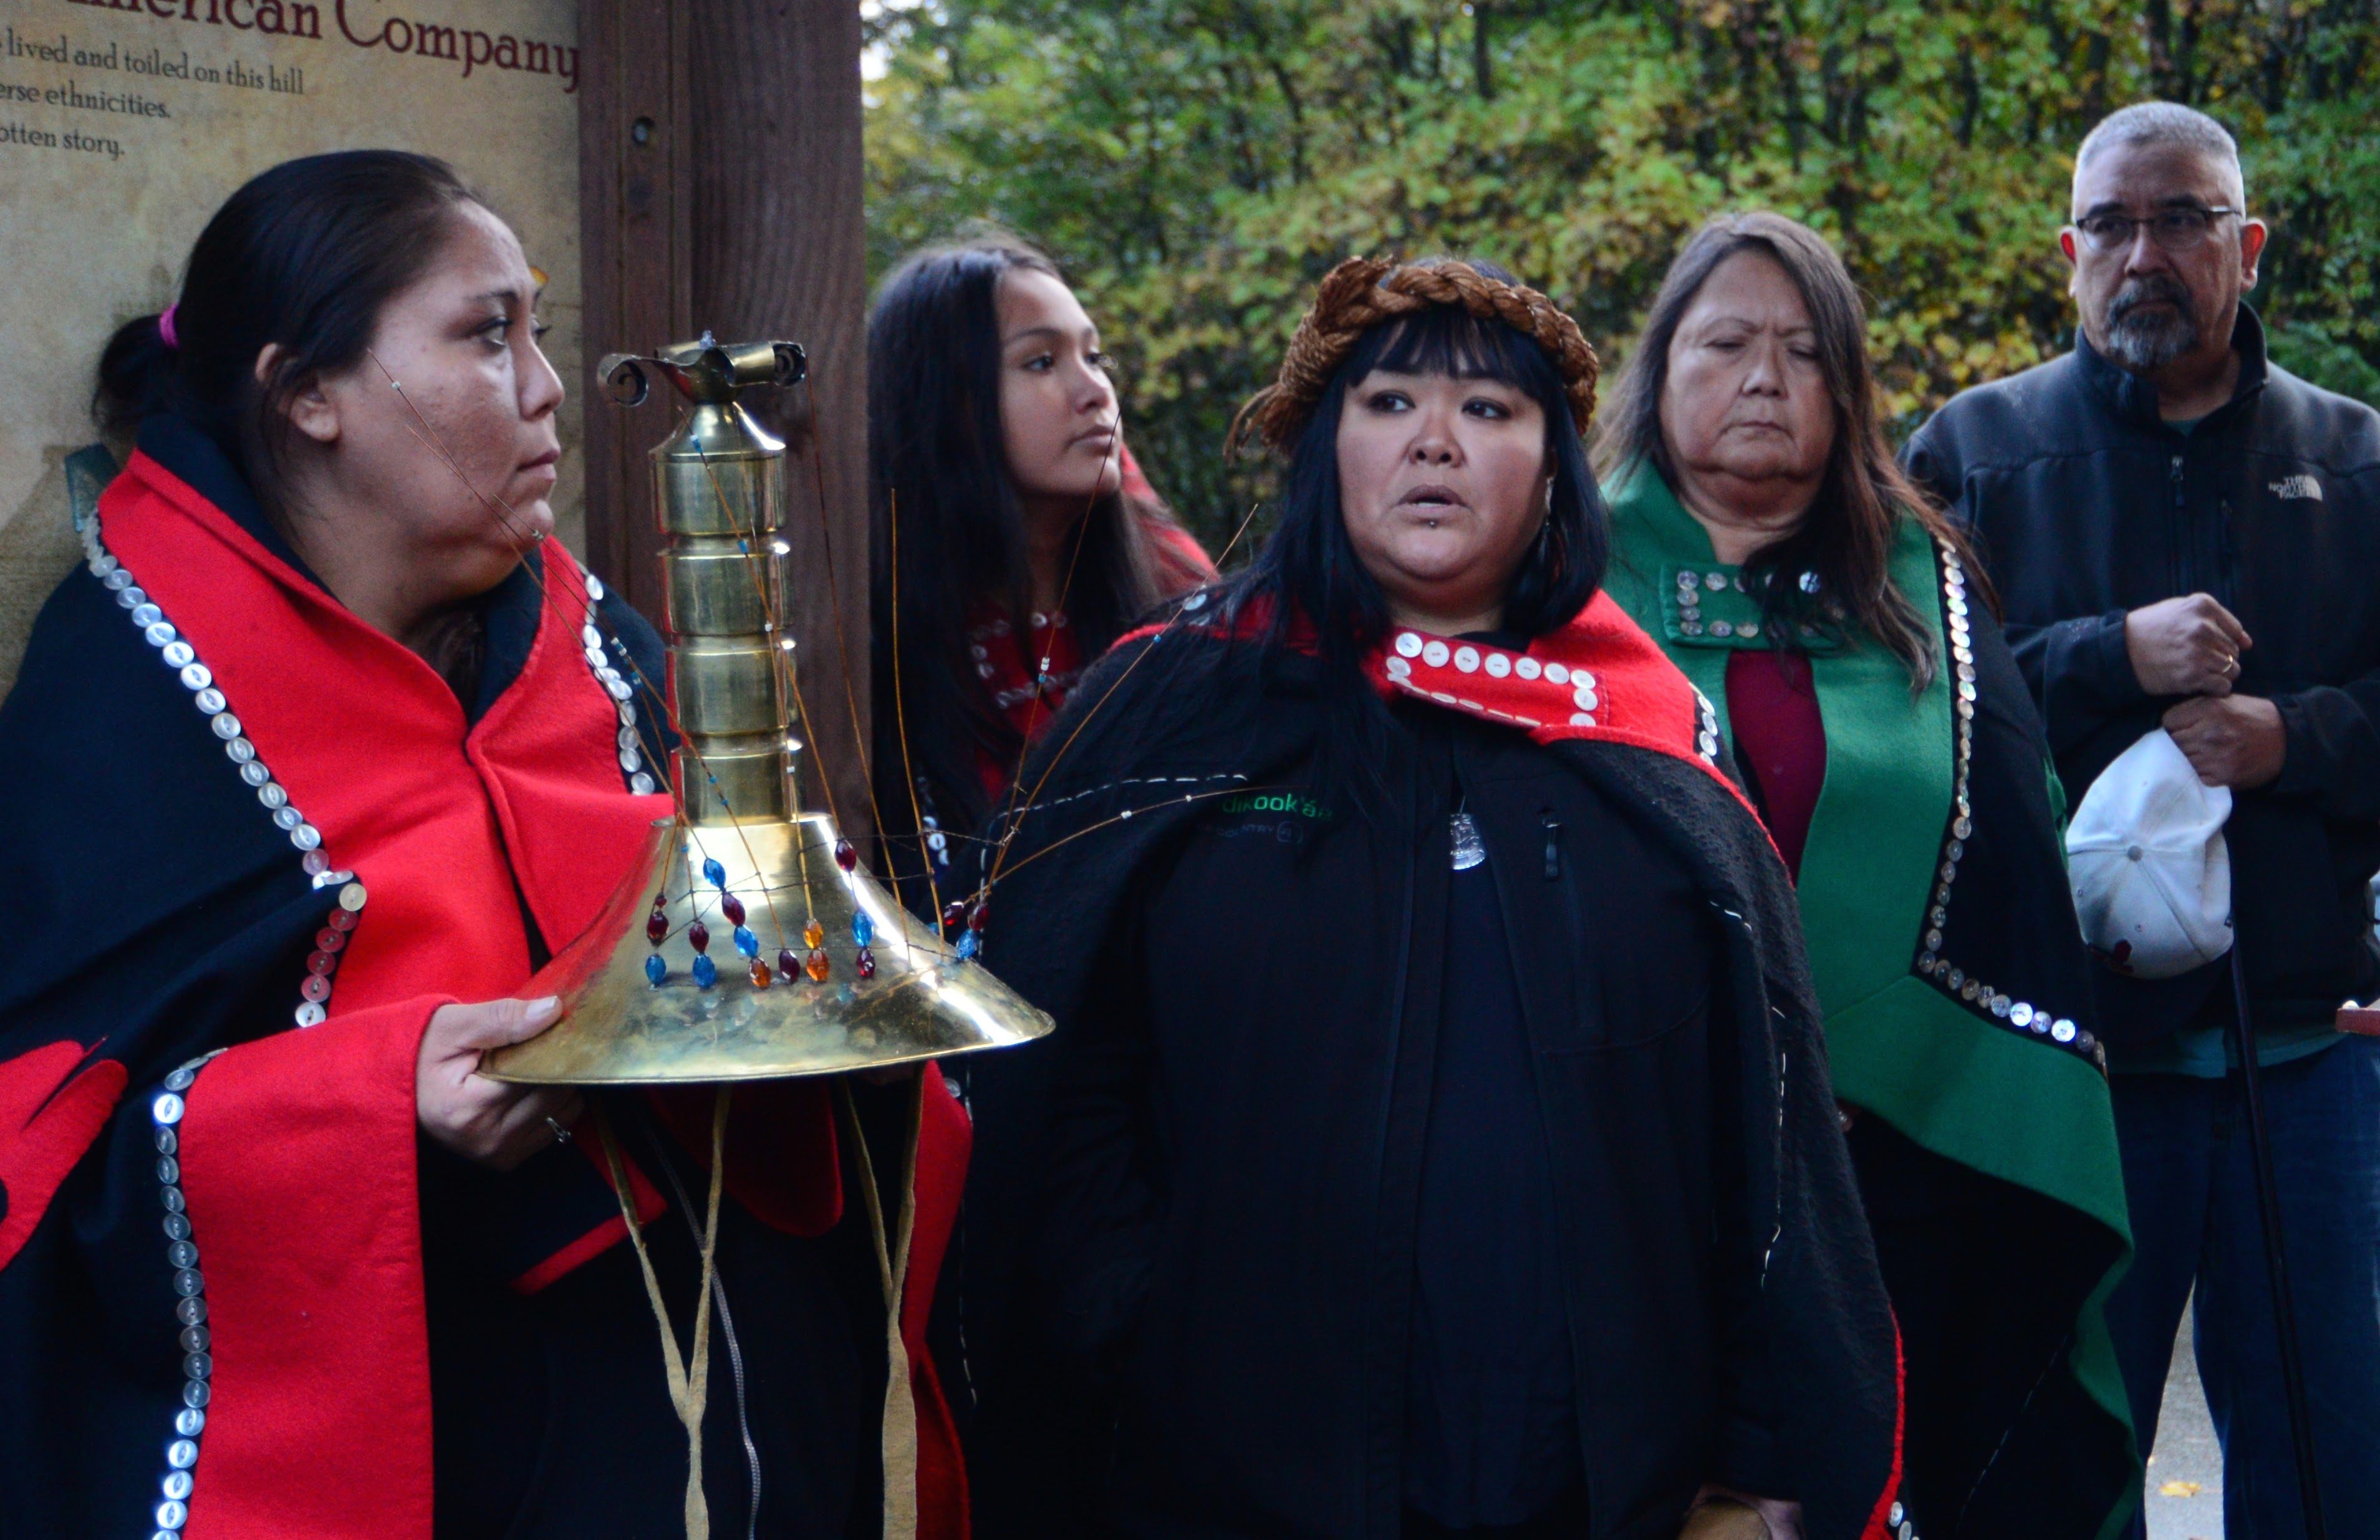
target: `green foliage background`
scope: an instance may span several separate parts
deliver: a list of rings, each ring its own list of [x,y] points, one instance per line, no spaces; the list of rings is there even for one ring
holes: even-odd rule
[[[1119,359],[1130,437],[1153,480],[1213,545],[1266,491],[1261,466],[1225,466],[1217,451],[1234,406],[1269,376],[1316,278],[1346,254],[1477,254],[1503,263],[1569,308],[1615,367],[1672,253],[1702,220],[1719,211],[1767,206],[1808,221],[1836,239],[1870,298],[1872,342],[1897,431],[1956,392],[2062,352],[2072,322],[2056,248],[2074,144],[2105,111],[2152,96],[2201,105],[2240,136],[2252,206],[2275,229],[2258,297],[2281,362],[2325,385],[2380,404],[2380,320],[2372,304],[2380,237],[2380,0],[2009,0],[1949,7],[1906,0],[922,0],[873,10],[868,22],[886,71],[869,86],[867,139],[871,275],[917,245],[992,221],[1038,241],[1060,259]]]

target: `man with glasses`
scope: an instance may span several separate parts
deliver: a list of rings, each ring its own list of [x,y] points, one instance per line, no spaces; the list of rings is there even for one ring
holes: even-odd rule
[[[1912,470],[1975,527],[2065,784],[2077,799],[2119,753],[2162,724],[2204,782],[2233,791],[2228,839],[2234,933],[2246,977],[2330,1534],[2363,1533],[2380,1511],[2380,1040],[2335,1031],[2337,1007],[2380,992],[2368,880],[2380,863],[2380,415],[2270,365],[2259,319],[2241,298],[2255,284],[2266,227],[2248,215],[2238,150],[2227,130],[2199,111],[2154,102],[2117,111],[2086,137],[2075,159],[2071,224],[2059,236],[2081,319],[2070,354],[1950,401],[1909,445]],[[2136,1258],[2107,1308],[2142,1452],[2150,1449],[2177,1326],[2195,1287],[2198,1363],[2224,1449],[2227,1533],[2234,1538],[2304,1535],[2240,1093],[2225,1035],[2234,1013],[2228,958],[2159,980],[2128,976],[2118,955],[2098,971],[2101,1036],[2108,1044]]]

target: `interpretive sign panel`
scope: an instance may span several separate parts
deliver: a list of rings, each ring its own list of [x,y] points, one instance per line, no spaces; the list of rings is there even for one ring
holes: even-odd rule
[[[445,157],[515,224],[533,262],[546,273],[547,346],[572,394],[564,412],[562,480],[552,498],[564,540],[582,549],[577,5],[564,0],[0,0],[0,263],[8,302],[0,308],[0,690],[11,681],[30,616],[79,548],[71,534],[63,457],[97,437],[88,411],[97,356],[116,324],[172,300],[183,259],[211,212],[248,176],[285,158],[339,149],[399,147]]]

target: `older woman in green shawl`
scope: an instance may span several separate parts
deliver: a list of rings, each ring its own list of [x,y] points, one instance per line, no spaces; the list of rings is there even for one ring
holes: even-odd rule
[[[2130,1251],[2103,1055],[2089,1027],[2086,960],[2065,881],[2058,833],[2063,807],[2029,698],[1992,614],[1989,589],[1960,532],[1899,471],[1876,425],[1861,300],[1839,256],[1809,228],[1771,213],[1717,220],[1687,244],[1660,290],[1598,444],[1616,545],[1609,588],[1718,709],[1738,772],[1795,877],[1837,1092],[1904,1348],[1908,1522],[1923,1536],[2095,1537],[2123,1522],[2138,1491],[2131,1435],[2099,1306]]]

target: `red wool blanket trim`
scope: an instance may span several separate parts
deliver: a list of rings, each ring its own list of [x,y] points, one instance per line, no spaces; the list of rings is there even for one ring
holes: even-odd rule
[[[1366,672],[1384,696],[1400,694],[1525,731],[1539,745],[1578,738],[1621,743],[1675,758],[1709,774],[1742,801],[1741,793],[1717,767],[1717,726],[1714,708],[1608,594],[1598,592],[1576,618],[1517,650],[1434,635],[1411,627],[1395,627],[1366,661]]]
[[[1905,1364],[1902,1342],[1896,1319],[1894,1352],[1896,1406],[1892,1458],[1887,1485],[1876,1501],[1862,1534],[1862,1540],[1900,1540],[1894,1513],[1902,1507],[1897,1498],[1902,1484],[1907,1402]]]
[[[1584,738],[1622,744],[1673,758],[1708,774],[1757,820],[1757,812],[1718,763],[1717,717],[1711,704],[1613,599],[1599,590],[1572,621],[1515,650],[1395,625],[1364,661],[1364,673],[1384,697],[1402,695],[1525,731],[1539,745]],[[1271,607],[1259,600],[1245,605],[1228,625],[1197,619],[1205,601],[1195,595],[1188,606],[1172,621],[1144,626],[1119,639],[1118,646],[1156,639],[1185,623],[1200,635],[1235,641],[1256,641],[1269,628]],[[1299,614],[1289,626],[1288,647],[1310,654],[1318,649],[1313,624]]]
[[[188,1094],[179,1154],[194,1240],[202,1255],[214,1367],[205,1435],[206,1479],[196,1484],[187,1534],[194,1540],[243,1535],[429,1536],[432,1519],[431,1414],[416,1167],[415,1065],[422,1029],[446,997],[426,996],[345,1015],[311,1029],[285,1031],[228,1049],[208,1066]]]
[[[0,1062],[0,1194],[6,1206],[0,1213],[0,1268],[5,1268],[30,1237],[60,1185],[106,1124],[125,1089],[128,1077],[124,1064],[105,1058],[86,1061],[86,1050],[73,1041],[55,1042]]]

